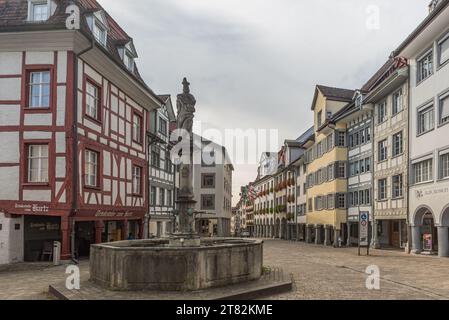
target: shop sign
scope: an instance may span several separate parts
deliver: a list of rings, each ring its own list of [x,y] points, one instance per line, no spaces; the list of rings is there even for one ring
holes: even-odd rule
[[[133,217],[134,215],[133,213],[128,211],[124,212],[103,211],[100,211],[100,210],[96,212],[95,217],[101,217],[110,218],[121,217],[119,218],[126,217]]]
[[[449,188],[435,188],[431,189],[427,189],[417,190],[415,193],[416,198],[419,199],[420,199],[431,196],[436,195],[444,194],[449,193]]]
[[[433,249],[433,239],[432,234],[424,234],[423,237],[423,249],[426,251],[432,251]]]
[[[29,224],[29,228],[32,229],[39,231],[58,231],[60,230],[60,226],[58,223],[42,222],[35,222]]]
[[[35,204],[24,204],[16,203],[15,205],[15,209],[20,209],[27,213],[48,213],[50,208],[48,207],[50,206]]]

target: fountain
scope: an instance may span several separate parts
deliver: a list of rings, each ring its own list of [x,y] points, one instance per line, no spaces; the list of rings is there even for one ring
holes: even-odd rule
[[[178,231],[166,239],[136,240],[92,245],[90,259],[90,282],[109,290],[135,291],[139,290],[164,291],[192,291],[244,283],[248,281],[257,280],[261,277],[263,266],[263,241],[258,240],[227,238],[200,238],[194,231],[194,208],[195,204],[193,190],[193,147],[192,130],[196,101],[190,90],[188,81],[184,77],[183,86],[183,93],[178,95],[177,99],[178,117],[177,121],[178,129],[182,129],[190,135],[190,161],[183,161],[180,165],[180,188],[177,200],[179,211],[179,222]]]

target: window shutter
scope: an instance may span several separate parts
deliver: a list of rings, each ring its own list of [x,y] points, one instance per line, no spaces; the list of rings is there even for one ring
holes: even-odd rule
[[[449,38],[445,38],[447,39],[440,43],[440,63],[443,63],[449,60]]]
[[[441,100],[441,119],[444,119],[449,117],[449,96],[447,96]]]

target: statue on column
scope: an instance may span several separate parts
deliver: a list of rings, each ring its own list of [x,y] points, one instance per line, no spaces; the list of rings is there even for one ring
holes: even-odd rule
[[[183,80],[183,93],[177,96],[177,112],[178,110],[177,121],[178,129],[183,129],[187,131],[191,136],[192,132],[193,122],[196,100],[190,92],[190,84],[185,77]]]
[[[193,121],[194,117],[196,100],[190,92],[189,83],[185,77],[183,80],[183,93],[177,96],[177,129],[187,131],[182,133],[183,137],[187,135],[189,138],[188,144],[186,143],[183,147],[182,153],[189,152],[188,163],[182,162],[179,166],[179,192],[177,201],[179,208],[179,227],[178,238],[182,236],[184,242],[186,236],[191,239],[195,237],[194,226],[194,213],[196,201],[194,200],[193,185]],[[193,244],[191,240],[189,244]],[[199,244],[198,240],[196,242],[195,243]]]

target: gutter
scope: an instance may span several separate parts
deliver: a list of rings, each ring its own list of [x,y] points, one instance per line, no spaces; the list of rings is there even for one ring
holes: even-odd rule
[[[427,26],[431,23],[433,19],[441,13],[446,8],[449,3],[449,0],[442,0],[442,2],[436,6],[436,7],[424,20],[400,45],[393,53],[394,56],[398,56]]]

